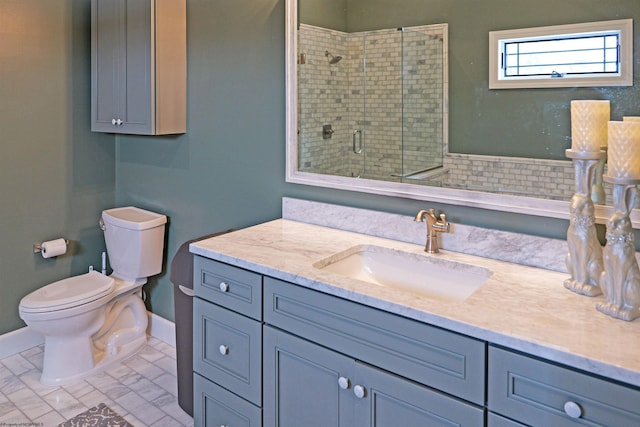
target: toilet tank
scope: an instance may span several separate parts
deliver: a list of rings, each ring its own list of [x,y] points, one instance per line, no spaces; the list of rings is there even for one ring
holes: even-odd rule
[[[122,207],[102,211],[102,218],[105,240],[110,263],[116,277],[128,280],[144,279],[160,273],[162,268],[164,241],[164,229],[167,221],[166,216],[149,211],[134,207]]]

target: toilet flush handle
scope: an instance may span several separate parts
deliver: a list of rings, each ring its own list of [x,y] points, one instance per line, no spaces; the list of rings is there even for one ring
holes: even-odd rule
[[[105,231],[106,230],[106,226],[102,218],[100,218],[99,221],[99,226],[102,231]]]

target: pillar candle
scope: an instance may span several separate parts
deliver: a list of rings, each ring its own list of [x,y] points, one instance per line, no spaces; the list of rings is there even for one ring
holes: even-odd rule
[[[571,103],[571,135],[572,141],[571,150],[582,152],[599,152],[601,147],[607,146],[607,124],[610,119],[610,102],[607,100],[573,100]]]
[[[640,121],[610,121],[608,124],[608,176],[617,179],[623,179],[636,180],[640,179]]]

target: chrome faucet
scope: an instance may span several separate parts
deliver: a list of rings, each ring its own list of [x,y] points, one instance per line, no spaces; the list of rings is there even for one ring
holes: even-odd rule
[[[445,213],[440,213],[439,218],[436,216],[434,208],[427,210],[421,210],[415,215],[414,221],[419,222],[424,222],[426,218],[427,234],[426,239],[425,252],[432,253],[439,253],[437,234],[441,232],[449,232],[450,225],[446,220]]]

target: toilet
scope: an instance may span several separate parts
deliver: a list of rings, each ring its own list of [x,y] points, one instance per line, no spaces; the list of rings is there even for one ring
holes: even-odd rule
[[[166,216],[134,207],[123,207],[103,211],[100,220],[113,273],[109,276],[93,271],[49,284],[25,296],[19,304],[19,315],[28,326],[45,337],[43,369],[40,380],[43,384],[56,386],[70,383],[100,372],[140,350],[147,342],[148,315],[140,291],[148,278],[161,272],[163,256]]]

